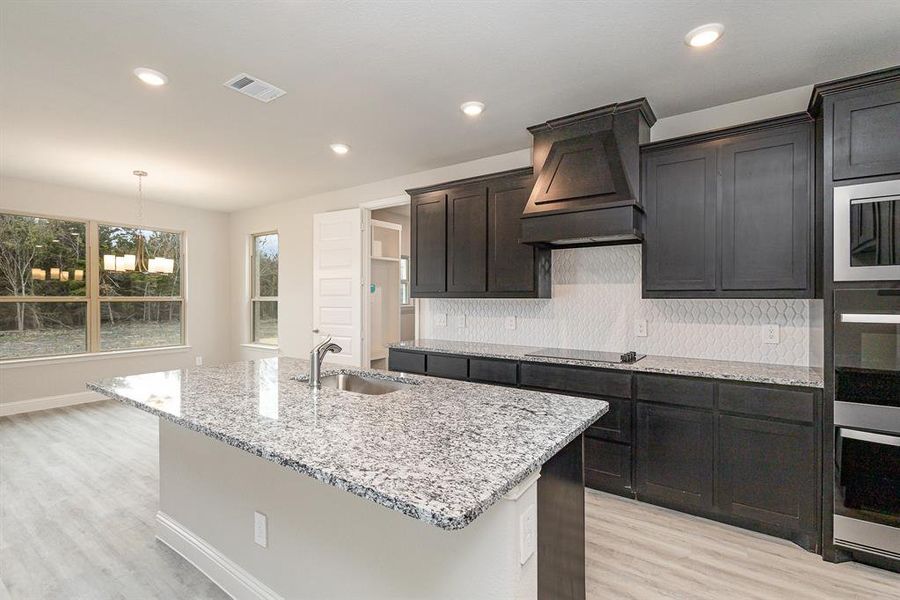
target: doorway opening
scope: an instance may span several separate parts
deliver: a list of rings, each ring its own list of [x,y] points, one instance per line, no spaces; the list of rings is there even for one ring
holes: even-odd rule
[[[367,313],[365,337],[368,349],[369,368],[388,369],[388,345],[405,340],[414,340],[416,336],[416,302],[411,298],[410,275],[410,202],[407,198],[395,205],[370,210],[368,220],[368,264],[363,267],[367,272],[364,307]]]

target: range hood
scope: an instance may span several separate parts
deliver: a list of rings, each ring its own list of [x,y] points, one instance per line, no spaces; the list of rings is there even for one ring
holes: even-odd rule
[[[645,98],[628,102],[617,103],[528,127],[534,138],[533,161],[536,182],[521,218],[521,242],[539,247],[566,248],[617,244],[640,243],[643,238],[643,213],[639,192],[640,164],[639,145],[649,141],[649,129],[657,120]]]

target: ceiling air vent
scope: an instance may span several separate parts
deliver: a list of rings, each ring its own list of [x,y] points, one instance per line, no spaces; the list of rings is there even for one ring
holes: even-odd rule
[[[223,83],[225,86],[263,102],[267,103],[285,94],[285,91],[273,85],[253,77],[245,73],[242,73]]]

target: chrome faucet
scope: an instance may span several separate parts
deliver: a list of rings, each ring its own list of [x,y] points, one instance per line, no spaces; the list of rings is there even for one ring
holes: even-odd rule
[[[320,383],[321,365],[325,355],[329,352],[337,353],[343,351],[340,346],[332,342],[332,338],[329,336],[314,347],[310,353],[310,360],[309,387],[315,389],[320,389]]]

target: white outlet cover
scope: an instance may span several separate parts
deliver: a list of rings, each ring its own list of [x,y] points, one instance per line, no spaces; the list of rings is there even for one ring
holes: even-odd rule
[[[195,365],[199,367],[203,365],[203,360],[202,356],[196,356],[195,359]]]
[[[535,504],[531,504],[525,510],[520,517],[520,524],[519,528],[520,540],[520,565],[524,565],[537,550],[537,540],[536,511]]]
[[[517,316],[507,316],[505,319],[505,330],[515,330],[517,323]]]
[[[764,335],[766,344],[780,344],[780,329],[779,325],[775,324],[771,324],[764,327]]]
[[[458,315],[454,317],[457,329],[462,329],[466,328],[466,314],[461,314],[463,315]]]
[[[435,327],[447,327],[447,317],[446,313],[437,313],[433,315],[433,322]]]
[[[647,321],[643,319],[635,320],[634,327],[634,333],[636,337],[647,337],[648,333],[647,325]]]
[[[254,542],[265,549],[267,546],[267,518],[265,514],[258,512],[254,512]]]

